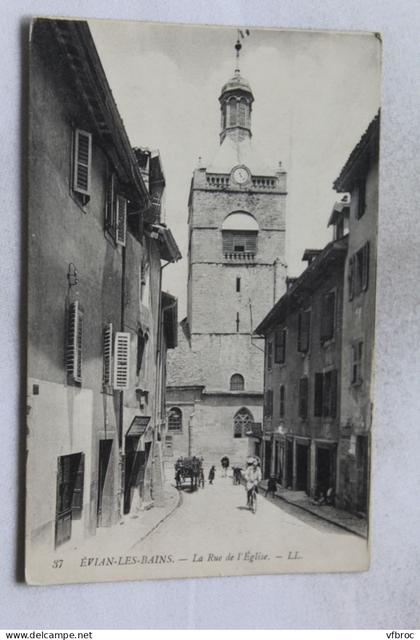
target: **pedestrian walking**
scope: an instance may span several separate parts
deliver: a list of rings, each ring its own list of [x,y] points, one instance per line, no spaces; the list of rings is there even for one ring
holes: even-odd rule
[[[223,456],[221,460],[222,473],[222,477],[226,477],[227,475],[227,471],[229,467],[230,463],[229,459],[227,456]]]
[[[265,496],[270,495],[273,499],[275,496],[275,494],[277,486],[277,482],[275,477],[271,476],[268,480]]]
[[[209,480],[209,484],[213,484],[213,483],[215,476],[215,466],[213,465],[210,469],[208,479]]]
[[[199,473],[199,486],[200,488],[204,488],[205,484],[205,480],[203,468],[201,466]]]
[[[233,473],[233,484],[236,485],[240,485],[241,481],[241,474],[242,468],[240,467],[232,467]]]

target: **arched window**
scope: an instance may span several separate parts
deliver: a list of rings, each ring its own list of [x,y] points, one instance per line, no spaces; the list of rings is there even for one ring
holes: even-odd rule
[[[248,126],[247,125],[247,106],[246,101],[242,99],[238,104],[238,125],[244,127]]]
[[[182,431],[182,411],[178,407],[174,407],[169,410],[168,416],[168,431]]]
[[[244,379],[242,375],[240,374],[234,374],[231,376],[230,383],[230,390],[235,391],[240,391],[244,390]]]
[[[250,411],[246,408],[242,408],[234,415],[234,437],[237,438],[245,437],[247,432],[250,428],[250,426],[253,421],[253,417]]]
[[[229,117],[228,122],[228,126],[232,127],[237,125],[237,103],[236,98],[231,98],[228,102],[228,111]]]
[[[223,250],[225,258],[236,259],[253,258],[257,251],[258,223],[252,215],[243,211],[237,211],[229,214],[224,220],[222,224]]]

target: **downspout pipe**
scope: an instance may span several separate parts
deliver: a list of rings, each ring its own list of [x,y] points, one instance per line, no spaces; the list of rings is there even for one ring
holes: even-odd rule
[[[156,330],[156,342],[155,365],[155,380],[154,425],[152,436],[152,469],[150,485],[151,496],[153,497],[154,472],[153,470],[155,462],[155,454],[156,432],[160,406],[160,401],[161,371],[160,367],[161,361],[161,355],[162,333],[163,328],[162,323],[162,270],[172,262],[168,260],[166,263],[160,266],[159,275],[159,291],[158,308]]]

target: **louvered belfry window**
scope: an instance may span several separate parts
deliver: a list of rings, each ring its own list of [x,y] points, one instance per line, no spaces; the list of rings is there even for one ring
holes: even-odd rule
[[[65,359],[67,375],[70,381],[80,383],[82,382],[82,348],[83,326],[83,311],[78,300],[70,304],[68,315],[66,345],[66,357]]]
[[[255,255],[257,251],[257,232],[223,231],[223,252],[225,255],[234,253],[235,254],[242,253],[253,254]]]
[[[127,390],[129,386],[129,376],[130,354],[130,334],[127,332],[116,332],[115,337],[114,364],[114,390]]]
[[[127,220],[127,200],[122,196],[118,195],[116,199],[116,243],[125,246],[126,242]]]
[[[76,192],[86,196],[90,196],[91,169],[92,149],[92,137],[91,133],[76,128],[74,136],[74,151],[73,174],[73,190]]]
[[[113,382],[112,377],[113,369],[112,365],[113,353],[113,326],[111,322],[104,327],[103,338],[103,382],[104,386],[111,387]]]

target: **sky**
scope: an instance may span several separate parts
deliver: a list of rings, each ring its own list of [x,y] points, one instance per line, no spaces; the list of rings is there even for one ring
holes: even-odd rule
[[[250,28],[250,35],[243,40],[240,61],[241,74],[250,82],[255,100],[252,113],[252,140],[260,155],[275,171],[280,160],[287,173],[286,236],[286,260],[289,276],[297,276],[306,265],[301,260],[305,248],[321,248],[332,239],[327,224],[334,203],[339,197],[332,187],[351,151],[380,107],[380,40],[373,34]],[[166,180],[165,221],[172,231],[183,255],[182,261],[164,270],[164,288],[178,298],[180,319],[185,315],[187,275],[187,204],[192,173],[201,156],[203,166],[209,165],[219,146],[220,110],[218,99],[222,85],[233,75],[236,60],[234,46],[237,36],[236,28],[96,20],[89,25],[112,91],[132,145],[160,150]]]

